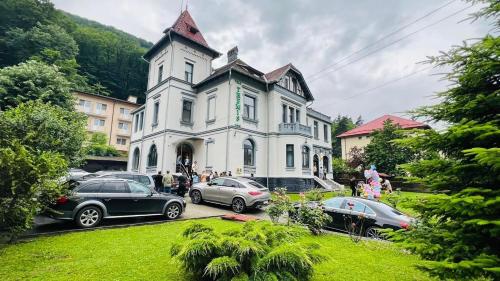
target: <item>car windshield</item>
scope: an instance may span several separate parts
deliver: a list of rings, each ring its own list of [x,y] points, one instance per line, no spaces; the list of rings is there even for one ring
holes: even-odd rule
[[[325,207],[334,208],[340,208],[344,200],[344,198],[339,197],[335,197],[324,201],[323,204]]]
[[[386,214],[394,214],[399,216],[400,215],[404,215],[404,214],[390,206],[380,202],[378,203],[377,203],[375,207],[382,212]]]
[[[134,181],[130,181],[129,184],[129,186],[131,193],[136,193],[147,194],[151,193],[151,190],[146,186],[140,183]]]

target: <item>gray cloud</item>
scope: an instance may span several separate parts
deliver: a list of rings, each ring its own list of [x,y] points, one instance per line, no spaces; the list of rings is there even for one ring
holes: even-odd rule
[[[361,1],[320,0],[316,1],[298,0],[282,1],[258,0],[254,1],[234,0],[191,0],[189,4],[189,11],[210,45],[224,54],[231,46],[238,45],[241,59],[264,72],[270,71],[291,61],[303,73],[315,97],[313,107],[332,116],[342,114],[354,117],[362,115],[366,121],[384,114],[398,114],[421,105],[436,103],[432,94],[445,88],[448,84],[431,75],[435,70],[424,71],[400,81],[351,99],[347,98],[426,67],[416,63],[441,50],[446,50],[465,39],[482,37],[490,28],[486,22],[458,22],[477,8],[470,9],[435,26],[431,27],[359,61],[336,71],[324,73],[316,80],[308,78],[322,69],[447,2],[430,0],[418,1],[391,0],[387,1],[367,0]],[[180,13],[181,1],[145,0],[141,1],[125,0],[53,0],[57,8],[115,27],[153,42],[160,38],[164,29],[172,24]],[[422,27],[432,23],[466,6],[465,2],[455,2],[402,32],[359,54],[360,56]],[[223,57],[213,63],[216,67],[224,64],[227,58]],[[348,61],[329,69],[334,70]]]

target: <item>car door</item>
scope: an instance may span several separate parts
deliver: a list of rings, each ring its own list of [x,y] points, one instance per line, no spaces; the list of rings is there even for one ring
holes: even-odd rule
[[[151,189],[147,186],[143,184],[139,183],[135,181],[127,181],[130,190],[130,194],[132,201],[130,208],[131,208],[131,212],[135,215],[148,214],[161,214],[162,212],[165,201],[159,194],[153,193]]]
[[[345,222],[344,231],[348,231],[346,227],[349,223],[355,223],[359,227],[363,226],[363,229],[366,229],[371,221],[372,221],[371,216],[367,217],[366,213],[367,209],[371,211],[365,204],[356,200],[351,199],[347,199],[343,207],[344,218]]]
[[[342,230],[344,229],[344,217],[345,213],[341,208],[345,202],[345,199],[341,197],[334,197],[323,202],[323,205],[325,213],[329,215],[332,219],[328,224],[327,227]]]
[[[130,206],[132,202],[130,195],[130,191],[128,187],[124,181],[107,181],[103,182],[100,190],[100,196],[103,202],[107,209],[109,216],[121,216],[130,215],[131,211]]]
[[[233,197],[238,191],[238,189],[242,188],[240,184],[236,181],[231,179],[224,179],[223,185],[219,187],[219,193],[218,191],[219,201],[222,203],[227,204],[231,204],[233,199]]]
[[[215,179],[214,179],[210,182],[203,188],[203,192],[202,195],[204,199],[210,201],[219,202],[219,194],[218,196],[219,191],[219,187],[221,187],[224,183],[224,179],[222,178],[217,178]]]

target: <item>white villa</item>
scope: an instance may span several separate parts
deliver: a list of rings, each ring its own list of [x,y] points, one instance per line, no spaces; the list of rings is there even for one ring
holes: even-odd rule
[[[217,69],[212,69],[212,61],[222,54],[210,48],[189,13],[185,10],[172,26],[164,31],[164,36],[143,56],[149,63],[148,88],[146,94],[146,103],[134,111],[128,170],[150,173],[180,170],[182,164],[189,168],[196,161],[197,171],[231,171],[234,176],[254,176],[259,182],[270,187],[285,186],[291,191],[299,191],[314,185],[315,176],[331,178],[331,136],[330,132],[331,118],[310,108],[314,99],[300,71],[291,64],[286,65],[268,73],[261,72],[237,58],[238,51],[236,47],[228,51],[228,63]]]

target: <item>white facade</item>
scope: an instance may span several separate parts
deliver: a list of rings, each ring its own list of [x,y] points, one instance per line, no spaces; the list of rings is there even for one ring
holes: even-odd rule
[[[307,107],[313,100],[300,73],[291,65],[282,69],[281,77],[273,82],[267,80],[268,74],[261,73],[235,58],[222,68],[212,71],[212,62],[219,54],[175,32],[167,32],[162,43],[157,43],[147,55],[150,65],[145,105],[135,111],[128,165],[128,169],[145,173],[175,171],[180,158],[183,165],[197,162],[197,172],[210,171],[231,171],[234,176],[254,176],[262,182],[271,180],[279,186],[283,179],[310,179],[316,174],[322,178],[324,170],[331,179],[331,151],[330,118]],[[314,130],[315,121],[317,125],[317,139]],[[284,79],[290,80],[286,85]],[[293,89],[292,79],[296,85]]]

